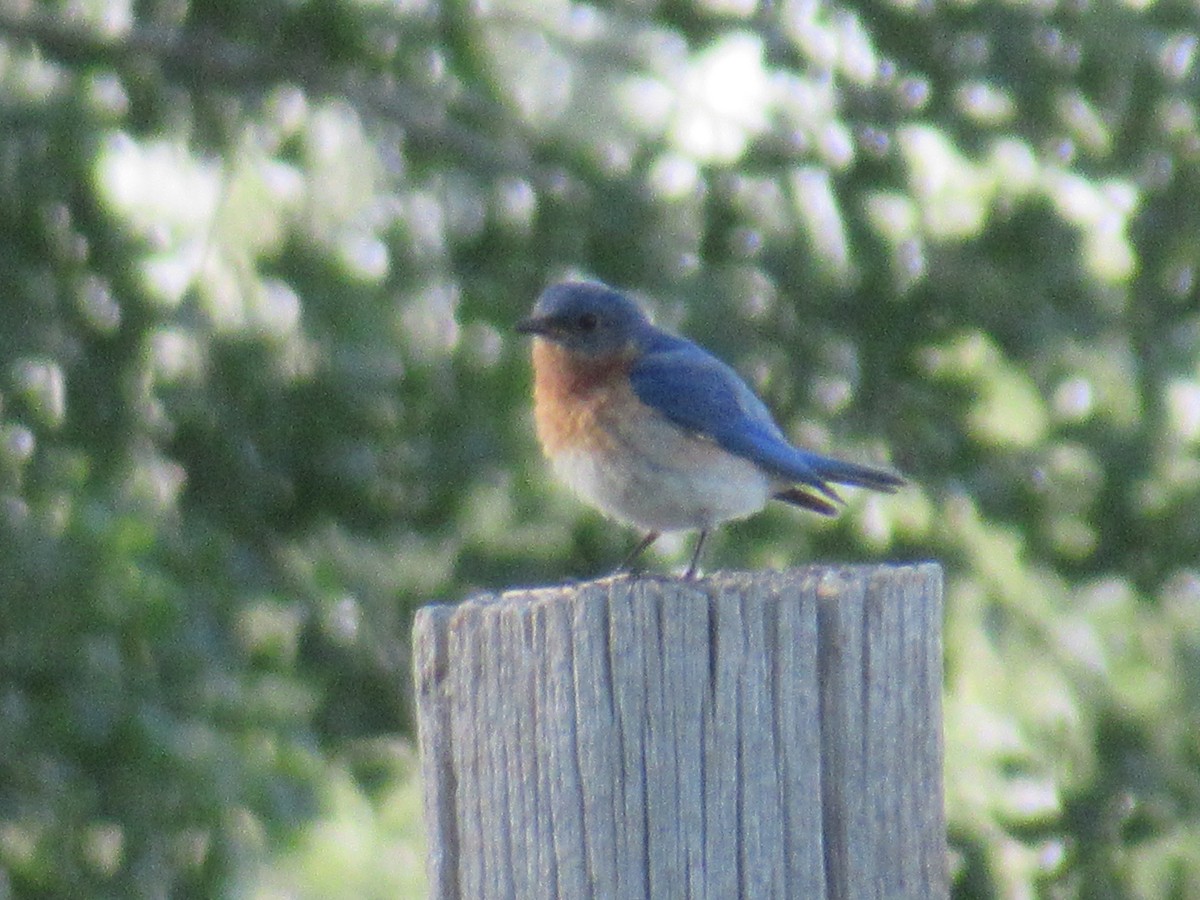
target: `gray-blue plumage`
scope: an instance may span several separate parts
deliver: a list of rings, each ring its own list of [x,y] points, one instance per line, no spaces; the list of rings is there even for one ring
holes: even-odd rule
[[[832,500],[841,500],[828,482],[892,491],[904,483],[902,477],[886,471],[826,457],[790,446],[765,405],[733,369],[692,342],[672,336],[670,340],[650,349],[640,357],[629,375],[636,396],[678,426],[708,438],[730,452],[749,459],[782,478],[811,486]]]

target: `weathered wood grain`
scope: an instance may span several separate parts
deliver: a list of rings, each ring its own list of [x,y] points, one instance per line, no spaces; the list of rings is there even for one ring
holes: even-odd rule
[[[941,762],[941,571],[927,566],[813,567],[778,573],[723,573],[692,582],[652,577],[610,579],[562,588],[514,591],[421,610],[413,629],[432,897],[447,900],[489,898],[934,898],[948,895]]]

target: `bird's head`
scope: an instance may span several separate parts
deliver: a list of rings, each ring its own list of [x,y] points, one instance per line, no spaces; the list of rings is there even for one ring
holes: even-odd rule
[[[628,297],[602,284],[586,282],[561,282],[548,287],[539,297],[530,316],[517,324],[517,330],[523,333],[535,335],[583,356],[598,358],[624,352],[636,345],[652,326],[642,310]]]

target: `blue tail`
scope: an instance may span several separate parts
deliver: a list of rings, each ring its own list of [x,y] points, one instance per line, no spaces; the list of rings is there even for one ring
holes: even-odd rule
[[[889,493],[894,492],[906,482],[900,475],[886,470],[835,459],[795,448],[771,433],[756,433],[742,431],[738,451],[785,478],[814,489],[828,499],[838,503],[843,501],[831,484],[855,486]]]
[[[796,454],[808,469],[815,473],[821,479],[838,484],[860,487],[891,493],[905,484],[905,480],[898,474],[881,469],[834,459],[803,451],[797,450]]]

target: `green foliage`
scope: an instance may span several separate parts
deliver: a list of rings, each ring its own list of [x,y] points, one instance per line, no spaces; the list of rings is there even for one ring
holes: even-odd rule
[[[0,12],[0,835],[0,894],[113,896],[232,893],[370,896],[419,895],[419,851],[407,712],[407,623],[417,604],[491,587],[586,576],[607,570],[632,540],[551,485],[530,436],[526,347],[510,330],[548,280],[581,272],[635,291],[657,315],[737,363],[800,443],[862,459],[891,458],[915,483],[895,498],[855,497],[841,520],[815,523],[784,509],[727,528],[714,542],[711,565],[780,566],[821,558],[940,558],[948,569],[946,640],[947,789],[958,896],[1182,897],[1200,894],[1200,516],[1200,330],[1195,261],[1200,239],[1200,70],[1194,14],[1185,4],[873,4],[720,0],[590,6],[553,2],[120,3],[18,4]],[[661,564],[679,563],[685,546],[666,541]]]

